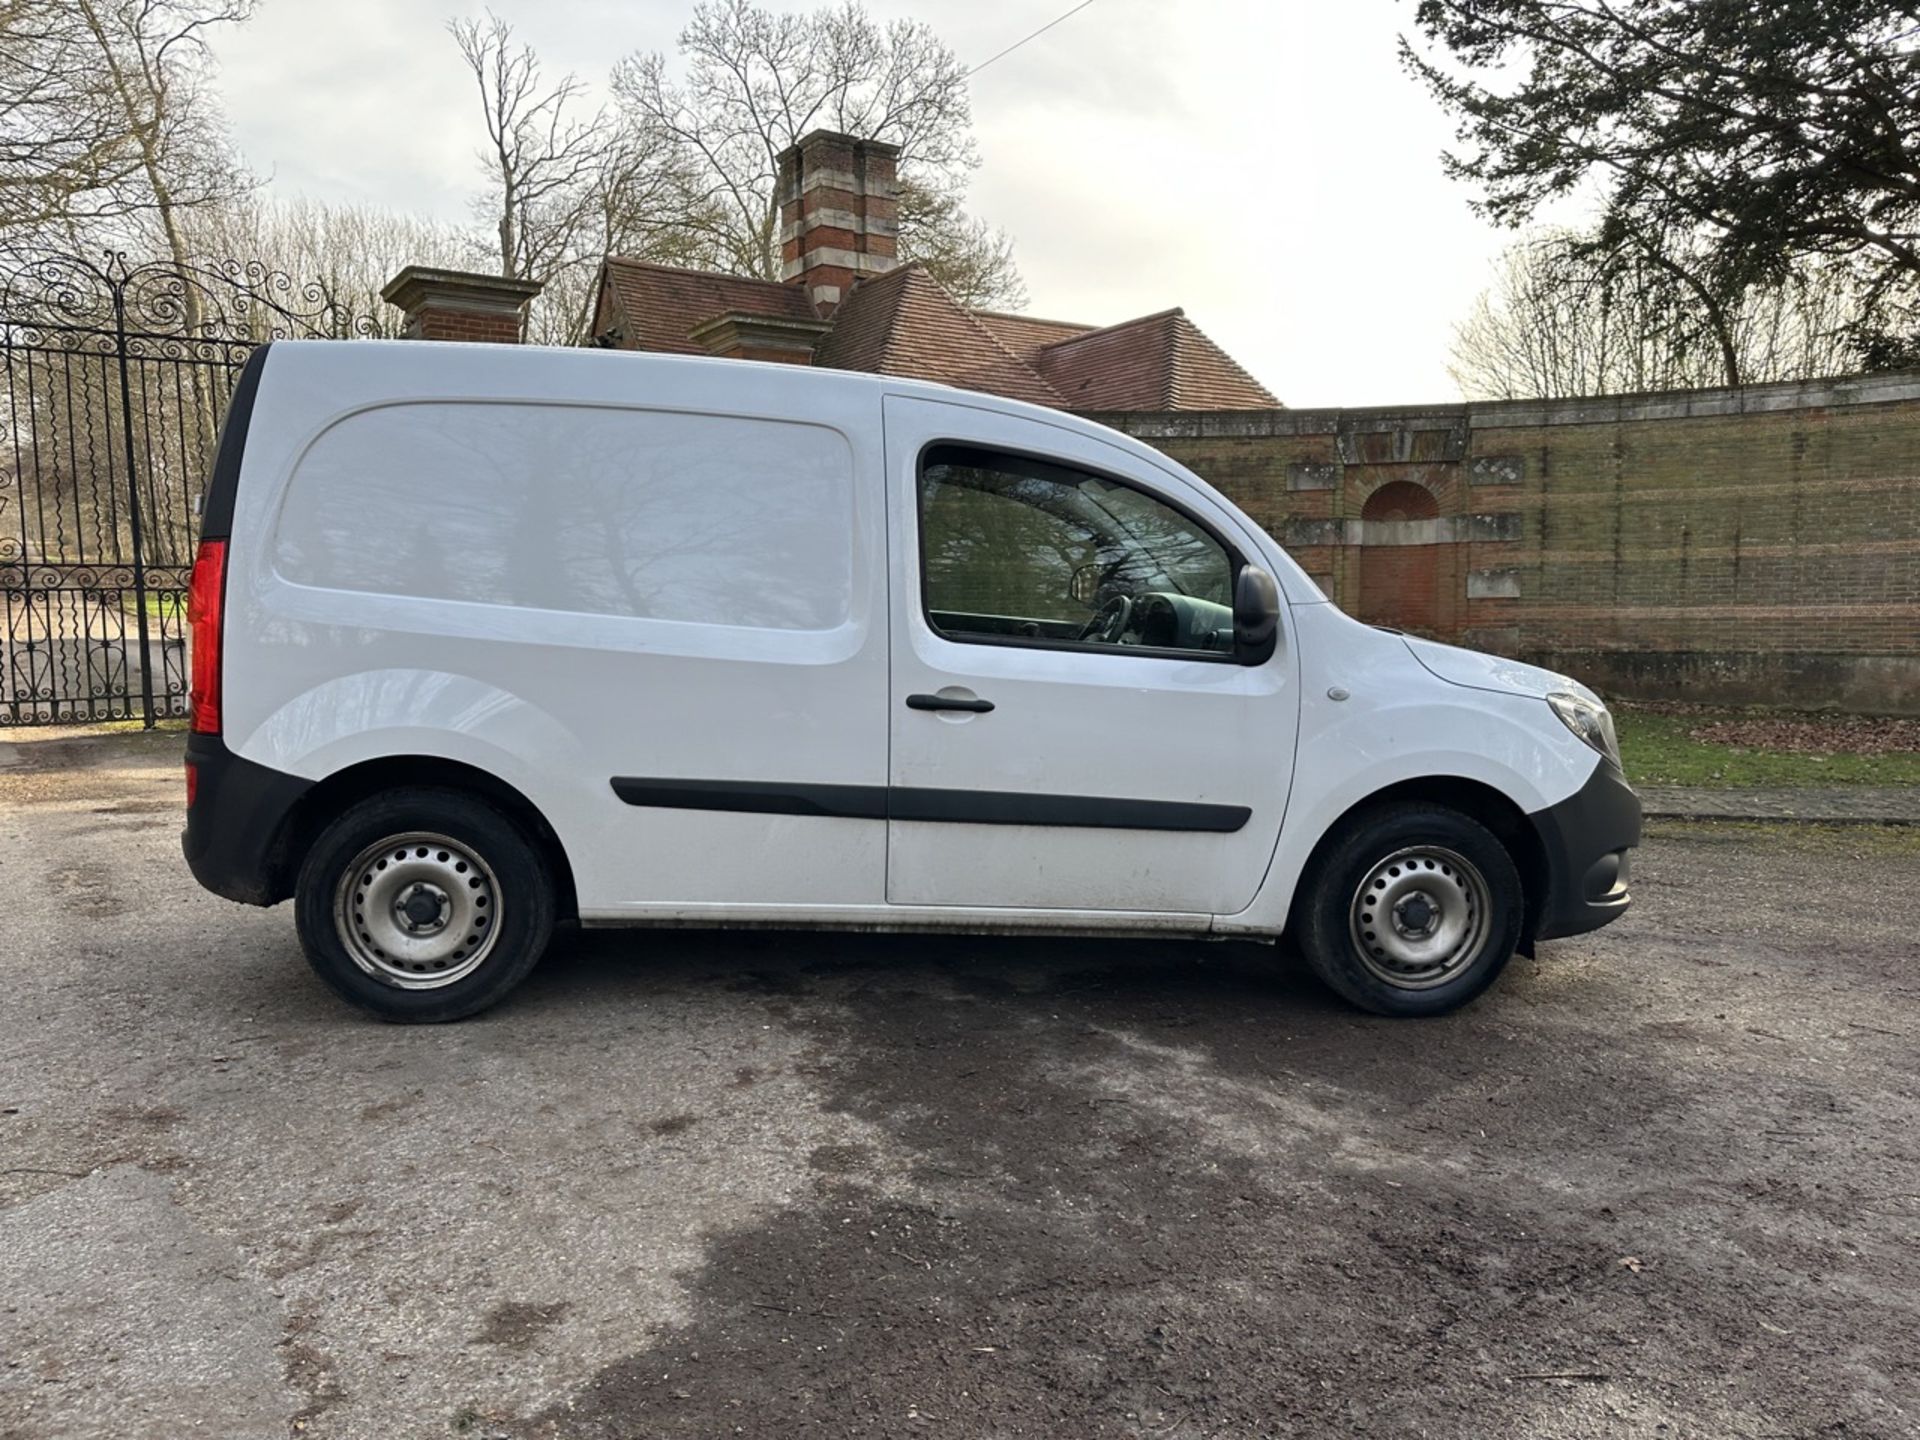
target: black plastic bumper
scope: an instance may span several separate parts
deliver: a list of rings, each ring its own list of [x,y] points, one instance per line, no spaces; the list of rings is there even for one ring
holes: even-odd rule
[[[1548,887],[1536,938],[1549,939],[1592,931],[1618,918],[1629,906],[1629,851],[1639,843],[1642,825],[1641,802],[1611,761],[1602,760],[1586,784],[1574,796],[1529,816],[1539,836],[1547,863]]]
[[[202,886],[223,898],[266,907],[289,897],[291,878],[283,861],[291,813],[313,782],[264,767],[234,755],[218,736],[189,734],[185,761],[197,770],[196,792],[181,839],[188,867]]]

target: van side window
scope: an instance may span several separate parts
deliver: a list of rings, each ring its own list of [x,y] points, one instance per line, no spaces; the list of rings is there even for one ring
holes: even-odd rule
[[[813,424],[596,406],[433,401],[385,406],[351,415],[322,434],[299,463],[286,493],[275,536],[274,565],[285,581],[330,590],[719,626],[821,631],[844,625],[851,614],[856,523],[851,449],[840,432]]]
[[[1231,654],[1233,558],[1219,540],[1197,521],[1139,489],[1072,467],[969,447],[942,444],[922,456],[918,490],[924,596],[929,623],[946,638],[964,641]]]

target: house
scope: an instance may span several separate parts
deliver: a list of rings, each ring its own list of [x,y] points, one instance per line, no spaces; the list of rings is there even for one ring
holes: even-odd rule
[[[804,364],[929,380],[1075,411],[1186,411],[1276,409],[1280,402],[1176,308],[1105,327],[967,309],[946,292],[921,265],[896,261],[896,146],[816,130],[781,155],[778,173],[785,279],[778,282],[666,266],[611,256],[603,263],[593,329],[597,343],[618,348]]]

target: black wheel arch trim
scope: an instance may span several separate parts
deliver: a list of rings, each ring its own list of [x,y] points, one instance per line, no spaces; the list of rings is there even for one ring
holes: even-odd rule
[[[285,850],[294,829],[288,822],[315,783],[259,764],[232,753],[221,736],[194,732],[187,738],[186,761],[196,772],[196,796],[188,809],[182,837],[183,854],[191,871],[204,888],[227,899],[263,907],[277,903],[292,893],[285,879]]]

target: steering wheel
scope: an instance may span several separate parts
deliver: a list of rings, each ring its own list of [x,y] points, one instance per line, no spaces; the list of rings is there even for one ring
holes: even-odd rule
[[[1133,597],[1123,594],[1113,596],[1103,604],[1082,628],[1076,638],[1081,641],[1097,640],[1106,643],[1118,643],[1125,632],[1132,615]]]

